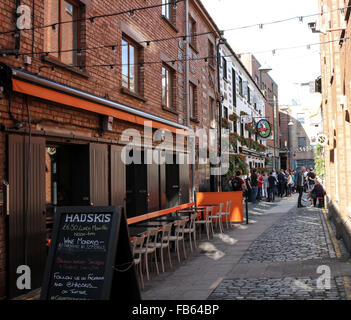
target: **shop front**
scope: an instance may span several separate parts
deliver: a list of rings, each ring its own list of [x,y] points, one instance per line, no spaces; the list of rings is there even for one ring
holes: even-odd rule
[[[74,131],[69,124],[59,125],[45,114],[47,126],[26,126],[22,128],[4,127],[2,135],[6,141],[4,151],[7,165],[4,174],[9,186],[9,200],[6,204],[7,209],[6,224],[6,280],[7,296],[11,298],[26,293],[16,287],[16,282],[18,277],[17,268],[21,265],[28,265],[31,270],[31,290],[41,286],[56,209],[62,206],[121,206],[126,212],[128,218],[189,202],[191,190],[189,183],[189,164],[177,161],[187,151],[169,150],[167,156],[174,159],[173,163],[148,163],[144,154],[149,150],[155,150],[155,146],[138,145],[135,149],[141,151],[143,162],[136,164],[126,164],[123,151],[127,143],[120,140],[120,136],[111,132],[97,136],[89,129]],[[12,70],[12,75],[8,80],[6,91],[10,91],[13,99],[29,96],[29,109],[36,110],[38,105],[43,105],[55,115],[64,110],[75,112],[75,117],[88,118],[91,125],[97,127],[101,121],[101,117],[111,116],[114,120],[114,128],[126,128],[130,126],[142,133],[144,122],[152,124],[152,132],[161,128],[174,132],[180,129],[186,132],[187,128],[176,123],[67,87],[18,70]]]

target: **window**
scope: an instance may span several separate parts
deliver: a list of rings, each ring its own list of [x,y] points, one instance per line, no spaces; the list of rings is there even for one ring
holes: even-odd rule
[[[257,75],[255,75],[255,81],[258,86],[259,84],[259,79]]]
[[[209,100],[210,98],[210,120],[212,121],[216,119],[216,112],[215,103],[214,98],[213,100],[210,96]]]
[[[239,75],[239,93],[242,97],[243,95],[243,81],[241,77]]]
[[[214,45],[209,39],[208,44],[208,57],[209,65],[213,67],[214,67]]]
[[[299,113],[298,112],[297,117],[298,124],[300,124],[300,125],[305,123],[304,113]]]
[[[191,46],[195,48],[196,47],[196,43],[195,38],[197,38],[193,36],[196,32],[196,23],[190,16],[189,18],[189,43]]]
[[[79,48],[79,36],[80,22],[76,20],[80,19],[80,8],[77,2],[72,0],[45,0],[44,19],[44,25],[48,25],[52,26],[44,29],[44,51],[49,53],[50,57],[57,59],[63,63],[75,66],[79,64],[77,52]]]
[[[301,147],[306,147],[306,137],[298,137],[298,145],[299,149]]]
[[[168,108],[172,108],[172,73],[170,69],[164,66],[162,66],[162,105]]]
[[[122,39],[122,86],[128,89],[133,92],[137,92],[137,57],[137,53],[138,49],[130,40]]]
[[[252,104],[251,103],[251,94],[250,89],[251,88],[247,87],[248,99],[248,103]]]
[[[233,106],[236,107],[236,74],[234,69],[232,69],[232,88],[233,102]]]
[[[237,121],[233,121],[233,132],[237,133]]]
[[[171,7],[170,0],[162,0],[162,5],[163,3],[162,10],[162,15],[168,19],[169,20],[171,20]]]
[[[189,100],[190,114],[190,118],[192,119],[196,119],[196,87],[191,82],[189,85]]]
[[[226,79],[227,79],[227,61],[224,56],[223,58],[222,56],[223,62],[223,78]]]
[[[228,119],[228,109],[229,108],[225,107],[223,109],[223,117],[227,119]]]

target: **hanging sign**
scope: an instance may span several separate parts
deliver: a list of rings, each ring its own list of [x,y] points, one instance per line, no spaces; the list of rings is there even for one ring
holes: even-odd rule
[[[324,134],[319,134],[317,138],[318,144],[321,144],[319,145],[323,146],[327,145],[328,141],[328,137]]]
[[[270,123],[266,119],[262,119],[257,123],[256,127],[256,131],[258,135],[258,138],[261,139],[266,140],[271,139],[272,133],[272,131]]]

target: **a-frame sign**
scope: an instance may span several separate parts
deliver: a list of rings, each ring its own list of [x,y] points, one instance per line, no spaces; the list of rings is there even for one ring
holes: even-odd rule
[[[126,217],[124,211],[119,207],[60,207],[56,212],[52,241],[51,242],[42,286],[41,295],[41,300],[106,300],[110,299],[141,300],[140,291],[130,245]]]

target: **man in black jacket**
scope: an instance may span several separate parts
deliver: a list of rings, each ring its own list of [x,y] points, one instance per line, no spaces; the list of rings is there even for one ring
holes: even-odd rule
[[[304,189],[305,183],[306,183],[305,179],[304,174],[306,170],[305,166],[304,168],[303,166],[300,171],[300,172],[297,173],[296,183],[297,189],[298,194],[299,192],[298,203],[297,207],[299,208],[304,207],[306,207],[302,205],[301,201]]]
[[[284,191],[284,186],[286,182],[285,173],[284,175],[284,171],[285,170],[281,169],[279,174],[278,175],[278,196],[283,197]]]

